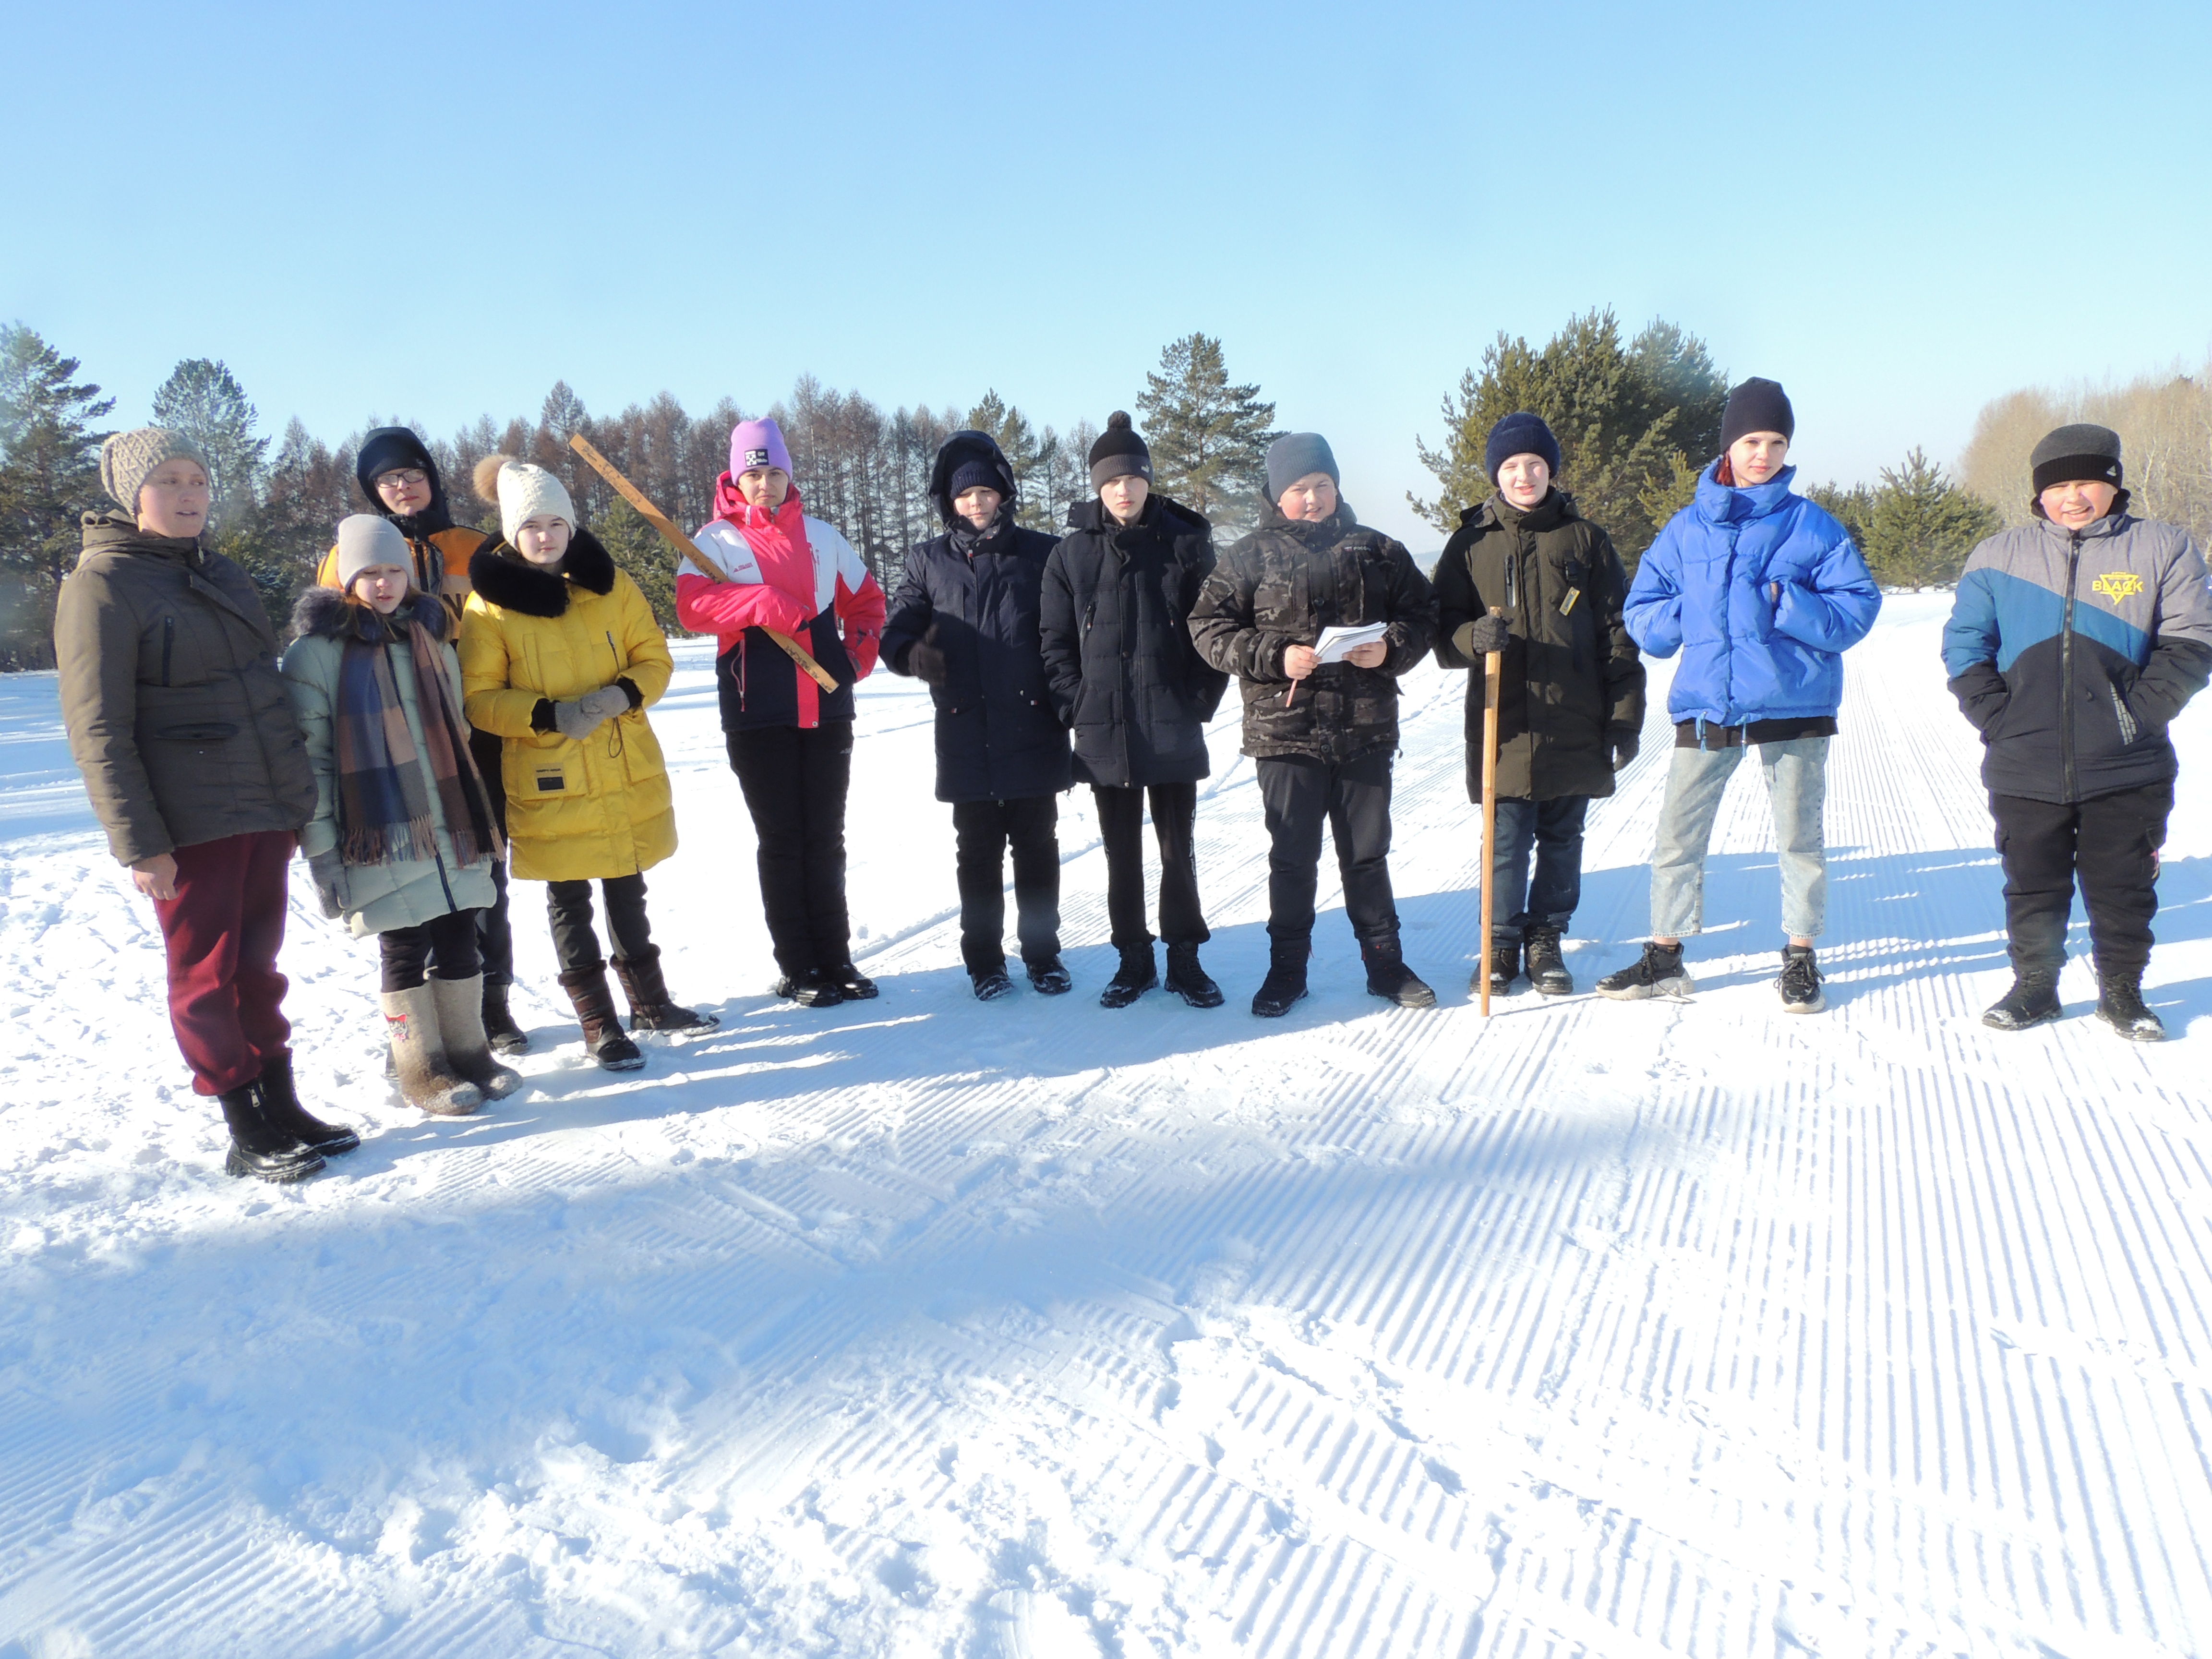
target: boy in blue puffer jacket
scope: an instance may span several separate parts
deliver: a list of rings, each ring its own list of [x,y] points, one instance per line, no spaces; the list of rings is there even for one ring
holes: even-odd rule
[[[1753,377],[1733,389],[1723,415],[1723,455],[1700,476],[1694,501],[1672,518],[1642,559],[1626,605],[1626,628],[1643,652],[1656,659],[1684,654],[1669,696],[1678,732],[1652,860],[1652,935],[1638,963],[1597,982],[1600,993],[1616,1000],[1690,994],[1695,986],[1682,965],[1681,936],[1700,932],[1705,860],[1718,806],[1747,746],[1757,745],[1772,809],[1782,878],[1782,925],[1788,938],[1777,989],[1790,1012],[1816,1012],[1826,1006],[1813,941],[1824,927],[1826,883],[1823,813],[1826,753],[1842,697],[1842,653],[1867,635],[1881,607],[1881,592],[1842,525],[1790,489],[1796,470],[1784,464],[1794,429],[1794,411],[1778,382]]]

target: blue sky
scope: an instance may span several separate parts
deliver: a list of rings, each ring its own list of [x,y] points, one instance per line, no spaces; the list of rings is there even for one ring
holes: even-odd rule
[[[1365,518],[1429,547],[1403,499],[1426,484],[1413,443],[1441,436],[1437,403],[1500,328],[1541,339],[1574,312],[1610,303],[1628,327],[1664,315],[1705,337],[1729,371],[1783,380],[1799,410],[1797,459],[1811,477],[1867,478],[1914,443],[1954,456],[1984,399],[2014,387],[2201,364],[2212,345],[2212,122],[2201,94],[2212,8],[2200,5],[870,5],[800,6],[37,7],[10,20],[11,95],[0,105],[15,220],[0,251],[0,313],[37,327],[143,419],[151,391],[181,356],[228,361],[275,429],[294,413],[332,439],[377,412],[447,430],[482,413],[533,412],[556,377],[601,412],[668,389],[695,409],[725,393],[763,408],[805,371],[890,404],[970,401],[988,386],[1054,425],[1129,405],[1164,341],[1195,328],[1223,337],[1231,371],[1278,401],[1278,423],[1326,432]]]

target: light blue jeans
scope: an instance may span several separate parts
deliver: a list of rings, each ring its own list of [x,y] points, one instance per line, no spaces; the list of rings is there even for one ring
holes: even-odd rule
[[[1674,750],[1652,860],[1651,933],[1662,939],[1693,935],[1701,932],[1705,859],[1719,805],[1747,746],[1705,750],[1678,748]],[[1793,938],[1816,938],[1824,928],[1826,886],[1823,823],[1826,759],[1830,739],[1824,736],[1755,744],[1770,799],[1781,876],[1782,927]]]

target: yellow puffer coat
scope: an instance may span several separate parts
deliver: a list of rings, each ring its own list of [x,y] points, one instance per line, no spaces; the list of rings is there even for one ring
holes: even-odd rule
[[[578,531],[558,570],[531,566],[503,542],[489,543],[471,559],[471,593],[464,613],[459,648],[466,716],[472,726],[501,737],[513,874],[519,878],[550,881],[610,878],[641,872],[669,857],[678,846],[671,791],[662,753],[643,711],[664,695],[673,671],[666,640],[640,589],[588,532]],[[532,725],[538,702],[571,700],[626,678],[642,702],[578,742]]]

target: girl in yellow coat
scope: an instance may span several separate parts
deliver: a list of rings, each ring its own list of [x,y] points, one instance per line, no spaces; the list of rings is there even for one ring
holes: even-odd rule
[[[608,1069],[635,1069],[644,1059],[617,1018],[592,921],[591,881],[599,880],[614,950],[611,962],[629,998],[634,1029],[684,1031],[709,1029],[720,1022],[671,1002],[647,924],[644,871],[673,854],[677,841],[670,787],[661,751],[643,711],[665,692],[673,668],[665,638],[640,589],[577,520],[567,489],[548,471],[507,457],[489,456],[475,469],[477,493],[499,504],[503,537],[473,555],[459,647],[466,716],[475,727],[500,735],[513,877],[548,882],[548,910],[561,973],[593,1058]]]

